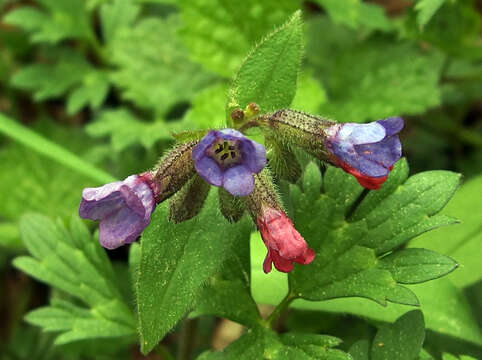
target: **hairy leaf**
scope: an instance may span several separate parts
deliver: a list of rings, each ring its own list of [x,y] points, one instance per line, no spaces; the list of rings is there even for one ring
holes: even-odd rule
[[[246,227],[246,223],[231,224],[221,221],[222,217],[217,208],[217,196],[212,190],[203,209],[197,217],[179,224],[174,224],[168,220],[169,211],[167,202],[158,206],[154,213],[150,224],[143,234],[141,241],[141,256],[137,286],[137,304],[138,308],[141,348],[144,353],[149,352],[159,341],[187,312],[195,307],[195,301],[207,281],[221,271],[223,263],[232,257],[238,243],[248,240],[249,231]],[[163,314],[160,319],[159,314]]]
[[[263,39],[251,52],[244,61],[237,74],[229,91],[226,109],[228,114],[236,107],[244,108],[251,102],[258,104],[262,113],[268,112],[287,107],[291,104],[296,92],[297,75],[302,53],[302,31],[301,12],[296,12],[285,24]]]

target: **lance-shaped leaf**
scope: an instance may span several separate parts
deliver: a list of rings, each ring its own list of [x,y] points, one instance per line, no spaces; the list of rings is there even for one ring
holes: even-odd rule
[[[224,262],[233,256],[232,253],[240,242],[248,242],[249,229],[245,223],[231,224],[225,222],[217,208],[217,194],[213,190],[200,214],[194,218],[176,225],[169,221],[169,206],[166,202],[158,206],[152,217],[151,223],[144,232],[141,241],[141,257],[138,269],[137,300],[141,348],[144,353],[149,352],[170,329],[195,306],[195,301],[207,281],[220,271]]]
[[[228,116],[235,107],[245,108],[251,102],[257,103],[263,113],[290,106],[295,95],[298,70],[303,49],[301,12],[298,11],[282,26],[264,38],[262,42],[257,45],[246,58],[241,66],[229,91],[226,109]]]

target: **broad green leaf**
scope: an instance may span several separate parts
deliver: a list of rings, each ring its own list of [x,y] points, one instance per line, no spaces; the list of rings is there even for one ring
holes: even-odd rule
[[[99,169],[57,144],[52,142],[30,129],[20,124],[1,114],[0,115],[0,132],[8,136],[21,143],[27,147],[81,174],[101,183],[111,182],[115,180],[112,176]]]
[[[32,33],[31,38],[33,42],[46,42],[54,44],[64,39],[72,38],[89,40],[94,38],[90,25],[88,13],[83,0],[71,0],[67,1],[47,0],[40,0],[38,1],[43,8],[42,10],[29,6],[21,6],[10,12],[5,16],[4,21],[9,24],[18,26]]]
[[[411,284],[423,282],[441,277],[451,272],[457,267],[457,263],[452,259],[448,257],[426,249],[412,248],[399,251],[388,255],[380,260],[380,267],[389,271],[397,282],[405,284]]]
[[[141,121],[127,109],[119,108],[115,110],[105,110],[98,115],[96,121],[87,125],[86,130],[89,135],[96,137],[110,136],[112,147],[115,151],[119,152],[132,145],[140,144],[147,148],[151,148],[155,143],[161,139],[167,139],[171,138],[169,125],[161,121],[149,122]]]
[[[334,167],[329,167],[322,180],[317,166],[312,163],[307,167],[302,184],[303,190],[296,186],[291,186],[291,200],[294,210],[293,219],[296,227],[316,253],[315,261],[307,266],[296,266],[289,276],[294,293],[306,299],[319,300],[339,297],[356,296],[368,297],[382,304],[387,301],[417,305],[416,297],[408,289],[398,285],[396,277],[378,260],[379,256],[400,246],[413,237],[436,226],[449,223],[444,217],[444,221],[434,222],[432,218],[446,203],[458,186],[459,175],[448,172],[429,172],[418,174],[405,181],[405,173],[399,168],[404,166],[403,159],[390,175],[389,179],[380,191],[384,197],[378,199],[376,206],[367,211],[367,207],[362,208],[365,201],[372,203],[368,196],[358,205],[357,198],[362,194],[362,189],[353,177]],[[359,208],[365,212],[363,217],[356,215]]]
[[[430,20],[439,9],[445,2],[447,0],[418,0],[415,6],[415,10],[418,12],[417,17],[417,21],[420,27],[424,27]]]
[[[441,101],[441,93],[438,85],[444,56],[436,51],[422,51],[411,43],[396,41],[390,38],[375,38],[360,42],[356,32],[337,28],[321,17],[308,22],[307,39],[307,52],[308,62],[313,68],[317,77],[325,87],[329,101],[321,106],[321,114],[344,122],[362,122],[395,115],[423,113],[427,109],[439,105]],[[319,34],[325,34],[323,41],[319,41]]]
[[[244,223],[232,224],[223,221],[222,216],[217,208],[217,199],[215,191],[211,191],[203,210],[197,217],[179,224],[174,224],[168,221],[168,206],[167,202],[158,206],[154,213],[150,224],[143,234],[141,241],[141,256],[137,286],[137,300],[141,348],[143,353],[149,352],[159,341],[187,312],[195,307],[195,301],[206,282],[216,274],[222,271],[222,266],[226,260],[231,258],[236,250],[238,242],[247,241],[249,232]]]
[[[453,285],[449,279],[438,279],[426,283],[408,286],[416,295],[420,302],[420,308],[424,315],[426,328],[438,333],[471,343],[482,345],[482,335],[470,307],[464,294]],[[317,310],[338,313],[347,313],[370,319],[389,323],[393,322],[400,316],[414,308],[410,306],[389,303],[386,307],[381,307],[377,304],[366,299],[349,298],[347,299],[336,299],[320,302],[312,302],[297,300],[292,304],[294,308]],[[254,295],[256,301],[266,302],[260,292]],[[253,279],[253,290],[256,283],[262,279]],[[274,288],[267,286],[266,292]]]
[[[256,327],[248,330],[244,335],[221,352],[205,352],[197,360],[238,359],[242,360],[261,359],[271,359],[288,360],[292,359],[309,360],[352,360],[351,356],[341,350],[331,349],[340,344],[342,341],[334,337],[322,335],[295,333],[286,333],[279,336],[271,330],[259,327]]]
[[[244,239],[236,245],[236,251],[230,256],[222,267],[223,270],[209,279],[201,291],[196,302],[195,315],[203,315],[208,314],[226,318],[248,326],[257,326],[261,320],[256,304],[252,298],[250,291],[250,267],[249,240],[249,234],[251,230],[251,220],[244,216],[239,227],[243,234]]]
[[[18,257],[14,261],[14,266],[31,276],[80,300],[84,306],[79,306],[69,301],[54,300],[49,307],[40,308],[29,313],[26,318],[28,322],[40,326],[46,330],[60,332],[55,343],[62,344],[85,339],[92,339],[100,337],[132,337],[135,333],[135,318],[124,300],[116,283],[114,272],[105,252],[91,235],[83,223],[76,217],[72,218],[69,231],[60,223],[55,223],[44,216],[36,215],[25,215],[20,222],[20,230],[22,241],[31,255]]]
[[[461,223],[455,226],[441,229],[425,234],[420,237],[415,239],[410,242],[410,247],[422,247],[433,250],[454,258],[460,265],[459,269],[450,275],[451,280],[459,287],[466,287],[476,283],[482,279],[482,267],[479,254],[480,250],[480,244],[482,240],[482,225],[481,221],[482,205],[480,199],[476,194],[482,193],[482,176],[477,176],[464,184],[442,212],[442,214],[452,216],[460,219]]]
[[[247,0],[240,2],[217,0],[186,0],[179,3],[184,26],[182,31],[182,35],[195,60],[216,73],[229,78],[233,75],[250,49],[275,27],[281,25],[289,15],[299,8],[300,4],[299,0],[265,0],[261,2],[256,0]]]
[[[123,30],[121,29],[129,28],[134,22],[139,14],[141,9],[139,5],[132,0],[115,0],[104,4],[103,4],[100,10],[100,14],[104,41],[109,44],[117,34]]]
[[[379,329],[372,343],[371,354],[370,358],[373,360],[384,360],[388,359],[395,360],[414,360],[420,353],[425,336],[425,327],[423,315],[419,310],[414,310],[405,314],[399,318],[392,324],[386,325]]]
[[[111,56],[110,60],[118,69],[112,74],[111,79],[122,91],[123,97],[141,107],[153,110],[158,116],[162,116],[175,104],[188,101],[193,97],[196,92],[211,81],[212,76],[203,71],[200,66],[191,62],[177,33],[180,26],[179,18],[174,15],[165,19],[157,18],[151,18],[143,19],[133,27],[121,28],[111,42]]]
[[[288,107],[292,102],[296,92],[297,77],[303,46],[301,12],[296,12],[286,23],[263,39],[251,52],[244,61],[237,74],[229,91],[226,108],[228,115],[232,109],[238,107],[245,108],[251,101],[258,104],[262,113]]]
[[[386,16],[382,7],[372,4],[365,3],[360,0],[316,0],[316,2],[324,8],[335,23],[343,24],[355,29],[361,26],[377,29],[388,30],[391,28],[391,24]]]

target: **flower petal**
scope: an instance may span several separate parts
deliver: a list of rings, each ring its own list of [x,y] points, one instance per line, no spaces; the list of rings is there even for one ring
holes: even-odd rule
[[[222,186],[223,180],[223,174],[217,163],[212,159],[206,155],[194,161],[195,168],[198,173],[204,180],[212,185],[217,186]]]
[[[228,129],[224,129],[217,131],[217,136],[223,139],[228,140],[241,140],[246,139],[245,135],[238,131],[233,129],[227,128]]]
[[[254,188],[254,180],[253,176],[251,172],[247,167],[241,165],[232,167],[227,170],[224,175],[223,187],[233,196],[246,196],[250,194]]]
[[[404,120],[400,117],[390,117],[383,120],[378,120],[377,123],[378,123],[384,127],[386,131],[386,136],[390,136],[398,133],[403,129],[404,125]]]
[[[202,139],[193,149],[192,156],[194,161],[196,161],[200,159],[204,156],[206,151],[214,142],[216,140],[218,131],[209,131]]]
[[[355,145],[355,149],[357,153],[365,159],[375,163],[377,163],[387,168],[391,166],[400,159],[401,155],[401,144],[398,136],[391,136],[378,143],[372,144]],[[366,172],[363,167],[359,169],[364,173],[368,175],[375,176],[369,172]]]
[[[116,212],[105,218],[100,222],[99,231],[99,240],[102,246],[109,249],[113,249],[136,240],[136,239],[147,225],[143,216],[141,216],[127,207],[123,207]]]
[[[340,142],[347,142],[353,145],[360,144],[372,143],[380,141],[386,136],[386,132],[384,127],[376,122],[372,122],[367,124],[345,123],[341,128],[336,135],[335,141]]]
[[[244,163],[252,173],[258,173],[265,167],[267,162],[266,155],[266,150],[264,146],[256,142],[249,139],[244,139],[244,141],[241,141],[239,146],[242,153]]]

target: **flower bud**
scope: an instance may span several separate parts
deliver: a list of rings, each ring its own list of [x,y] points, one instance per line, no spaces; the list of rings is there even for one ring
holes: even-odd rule
[[[210,185],[203,180],[196,173],[180,191],[179,191],[171,198],[169,203],[170,207],[170,220],[177,223],[191,219],[199,213],[210,190]]]
[[[225,190],[223,188],[219,188],[218,197],[219,195],[219,202],[220,210],[222,214],[229,222],[234,223],[238,222],[242,217],[245,211],[245,203],[239,197],[235,197],[230,194]]]
[[[195,174],[194,164],[192,158],[193,149],[198,143],[198,141],[189,141],[189,142],[178,145],[171,150],[163,157],[161,159],[156,167],[153,171],[153,182],[159,190],[158,195],[156,199],[157,203],[161,202],[168,198],[181,189],[184,184]]]
[[[313,250],[309,248],[307,243],[295,228],[292,222],[287,216],[282,209],[268,173],[265,169],[261,174],[256,175],[256,182],[254,191],[246,198],[247,206],[260,232],[268,251],[263,264],[263,269],[265,273],[270,272],[273,264],[278,271],[285,272],[290,272],[293,268],[293,263],[308,264],[313,261],[315,254]]]

